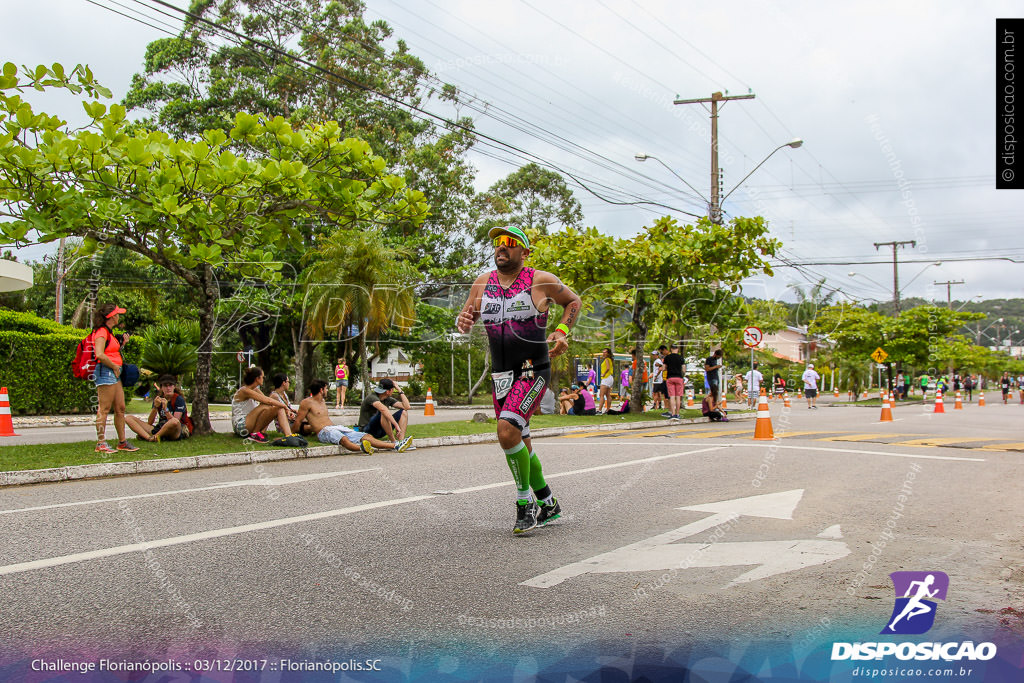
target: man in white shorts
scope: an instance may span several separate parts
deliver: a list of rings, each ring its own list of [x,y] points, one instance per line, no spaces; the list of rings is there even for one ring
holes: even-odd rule
[[[314,380],[310,386],[311,396],[302,400],[293,422],[298,427],[305,418],[321,443],[338,444],[350,451],[371,454],[377,449],[393,450],[399,452],[405,452],[411,445],[413,437],[407,437],[396,442],[383,441],[368,434],[339,425],[334,425],[329,417],[326,402],[328,383],[322,380]]]

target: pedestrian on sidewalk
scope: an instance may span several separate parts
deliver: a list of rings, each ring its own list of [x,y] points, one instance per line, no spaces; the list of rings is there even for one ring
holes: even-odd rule
[[[121,348],[129,339],[129,334],[115,335],[113,331],[119,324],[121,314],[127,310],[111,303],[107,303],[97,307],[93,321],[94,329],[92,340],[96,363],[92,378],[96,387],[98,404],[96,423],[97,444],[94,451],[109,454],[119,451],[132,452],[140,450],[125,438],[125,416],[126,408],[122,378],[123,359],[121,353]],[[110,447],[105,438],[106,420],[110,411],[114,411],[114,425],[118,439],[116,450]]]
[[[746,382],[748,389],[748,407],[756,410],[761,384],[764,380],[762,373],[758,369],[759,364],[756,360],[752,366],[752,370],[748,371],[745,376]]]
[[[667,413],[662,413],[662,417],[673,419],[679,419],[683,394],[685,390],[685,360],[679,352],[679,344],[673,344],[670,351],[664,358],[664,362],[669,405]],[[665,348],[664,344],[659,350]]]
[[[809,363],[805,371],[802,376],[804,387],[804,394],[807,400],[808,405],[808,409],[817,409],[816,403],[818,392],[818,383],[820,379],[820,375],[814,370],[814,365]]]

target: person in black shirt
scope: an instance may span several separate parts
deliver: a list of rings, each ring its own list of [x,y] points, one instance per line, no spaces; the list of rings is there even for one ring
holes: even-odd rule
[[[685,389],[684,373],[685,369],[685,361],[678,351],[678,345],[673,345],[669,354],[664,357],[664,362],[668,400],[668,413],[661,413],[664,418],[678,419],[680,415],[681,399]],[[662,346],[660,350],[666,348]]]
[[[710,357],[706,359],[705,366],[706,378],[716,405],[721,398],[720,387],[720,381],[723,353],[721,349],[716,349]]]
[[[1002,393],[1003,403],[1007,404],[1010,391],[1012,385],[1012,381],[1007,372],[1004,372],[1000,382]]]

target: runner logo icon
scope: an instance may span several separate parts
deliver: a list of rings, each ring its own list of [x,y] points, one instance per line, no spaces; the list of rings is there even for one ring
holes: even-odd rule
[[[886,626],[880,634],[922,634],[931,629],[934,623],[937,605],[934,599],[945,600],[949,585],[948,575],[939,571],[902,571],[890,573],[896,594],[893,611]]]

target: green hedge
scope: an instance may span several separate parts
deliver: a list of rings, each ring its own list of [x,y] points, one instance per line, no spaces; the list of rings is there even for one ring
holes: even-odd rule
[[[61,325],[29,313],[0,310],[0,386],[7,387],[13,414],[20,415],[90,413],[95,411],[96,391],[92,382],[73,377],[71,366],[77,345],[90,331]],[[132,337],[125,362],[131,362],[132,350],[140,348],[141,339]],[[126,390],[126,397],[131,395],[131,390]]]

